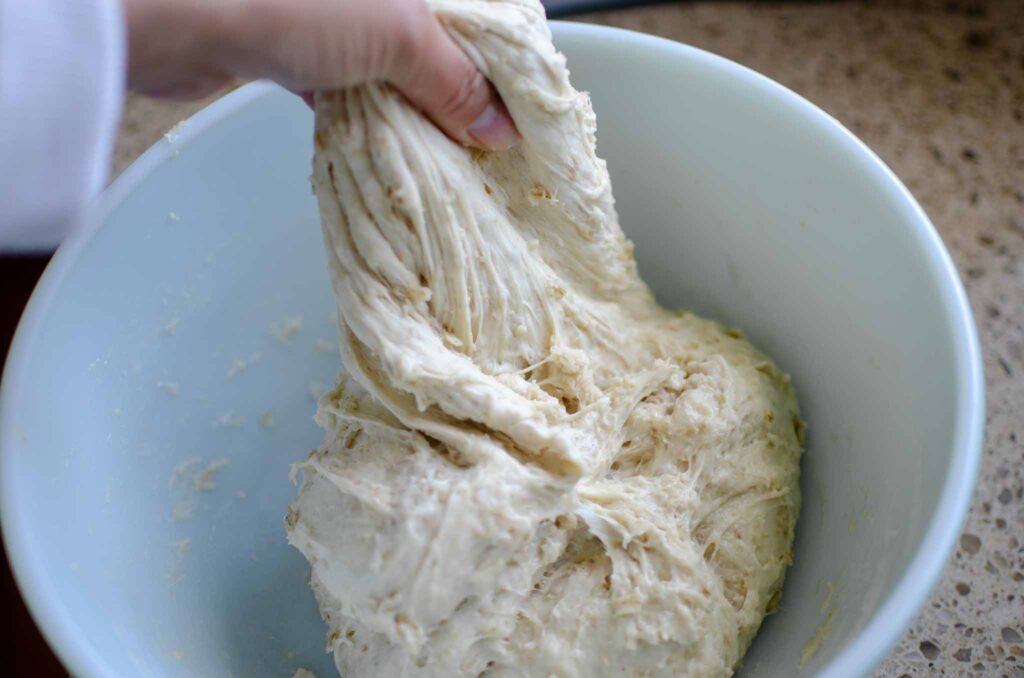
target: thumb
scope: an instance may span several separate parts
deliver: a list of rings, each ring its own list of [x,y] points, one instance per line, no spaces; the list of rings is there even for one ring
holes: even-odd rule
[[[511,117],[494,89],[461,48],[453,41],[433,15],[427,12],[408,42],[402,58],[393,60],[387,79],[428,116],[448,135],[456,141],[488,150],[503,150],[513,145],[519,136]]]

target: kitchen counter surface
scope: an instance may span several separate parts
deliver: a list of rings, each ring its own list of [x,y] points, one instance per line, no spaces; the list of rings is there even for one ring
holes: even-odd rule
[[[866,142],[901,178],[927,211],[949,248],[967,288],[983,346],[987,393],[987,428],[982,465],[969,519],[943,578],[924,610],[878,670],[878,675],[1024,675],[1024,267],[1024,2],[1005,0],[997,2],[692,2],[592,13],[575,19],[633,29],[692,44],[744,64],[786,85],[830,113]],[[129,97],[115,159],[117,173],[175,123],[206,103],[170,104]]]

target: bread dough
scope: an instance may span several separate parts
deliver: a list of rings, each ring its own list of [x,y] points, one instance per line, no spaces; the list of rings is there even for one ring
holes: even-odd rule
[[[512,151],[475,153],[450,141],[386,85],[370,85],[317,95],[314,178],[339,321],[341,355],[349,377],[321,399],[317,417],[327,439],[302,465],[303,486],[287,517],[289,539],[312,564],[312,585],[329,628],[328,645],[343,676],[636,676],[730,675],[763,619],[778,603],[799,507],[798,477],[802,426],[790,380],[737,332],[695,316],[660,309],[637,274],[631,248],[618,225],[605,163],[595,155],[595,119],[587,96],[571,88],[563,56],[556,52],[538,0],[430,0],[434,12],[501,93],[523,137]]]

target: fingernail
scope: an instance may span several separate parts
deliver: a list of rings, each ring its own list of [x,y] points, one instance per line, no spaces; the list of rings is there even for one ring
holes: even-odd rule
[[[519,138],[518,132],[504,104],[492,102],[468,128],[467,133],[475,142],[485,149],[490,150],[504,150],[510,148]]]

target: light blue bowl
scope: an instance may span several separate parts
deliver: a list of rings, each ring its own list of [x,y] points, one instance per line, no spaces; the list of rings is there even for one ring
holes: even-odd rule
[[[289,465],[319,443],[310,384],[329,385],[340,363],[316,341],[334,342],[334,325],[315,202],[310,191],[311,114],[297,99],[272,86],[256,83],[218,101],[146,153],[98,200],[86,228],[62,245],[31,300],[9,355],[0,398],[0,495],[5,543],[28,606],[67,667],[76,675],[290,675],[298,666],[333,674],[304,559],[286,545],[282,517],[295,490],[288,479]],[[867,148],[819,109],[757,74],[704,52],[640,34],[575,24],[555,24],[556,39],[568,57],[576,86],[591,91],[599,120],[599,151],[609,161],[623,223],[636,245],[642,273],[667,305],[689,307],[741,327],[793,376],[810,429],[804,472],[805,503],[781,610],[767,622],[746,661],[744,675],[859,675],[871,669],[905,629],[938,578],[965,515],[977,467],[983,420],[982,371],[972,317],[953,265],[931,224],[905,188]],[[204,491],[200,470],[215,460],[227,460]],[[301,331],[279,340],[282,323],[301,315]],[[277,425],[266,429],[258,420],[269,411]]]

